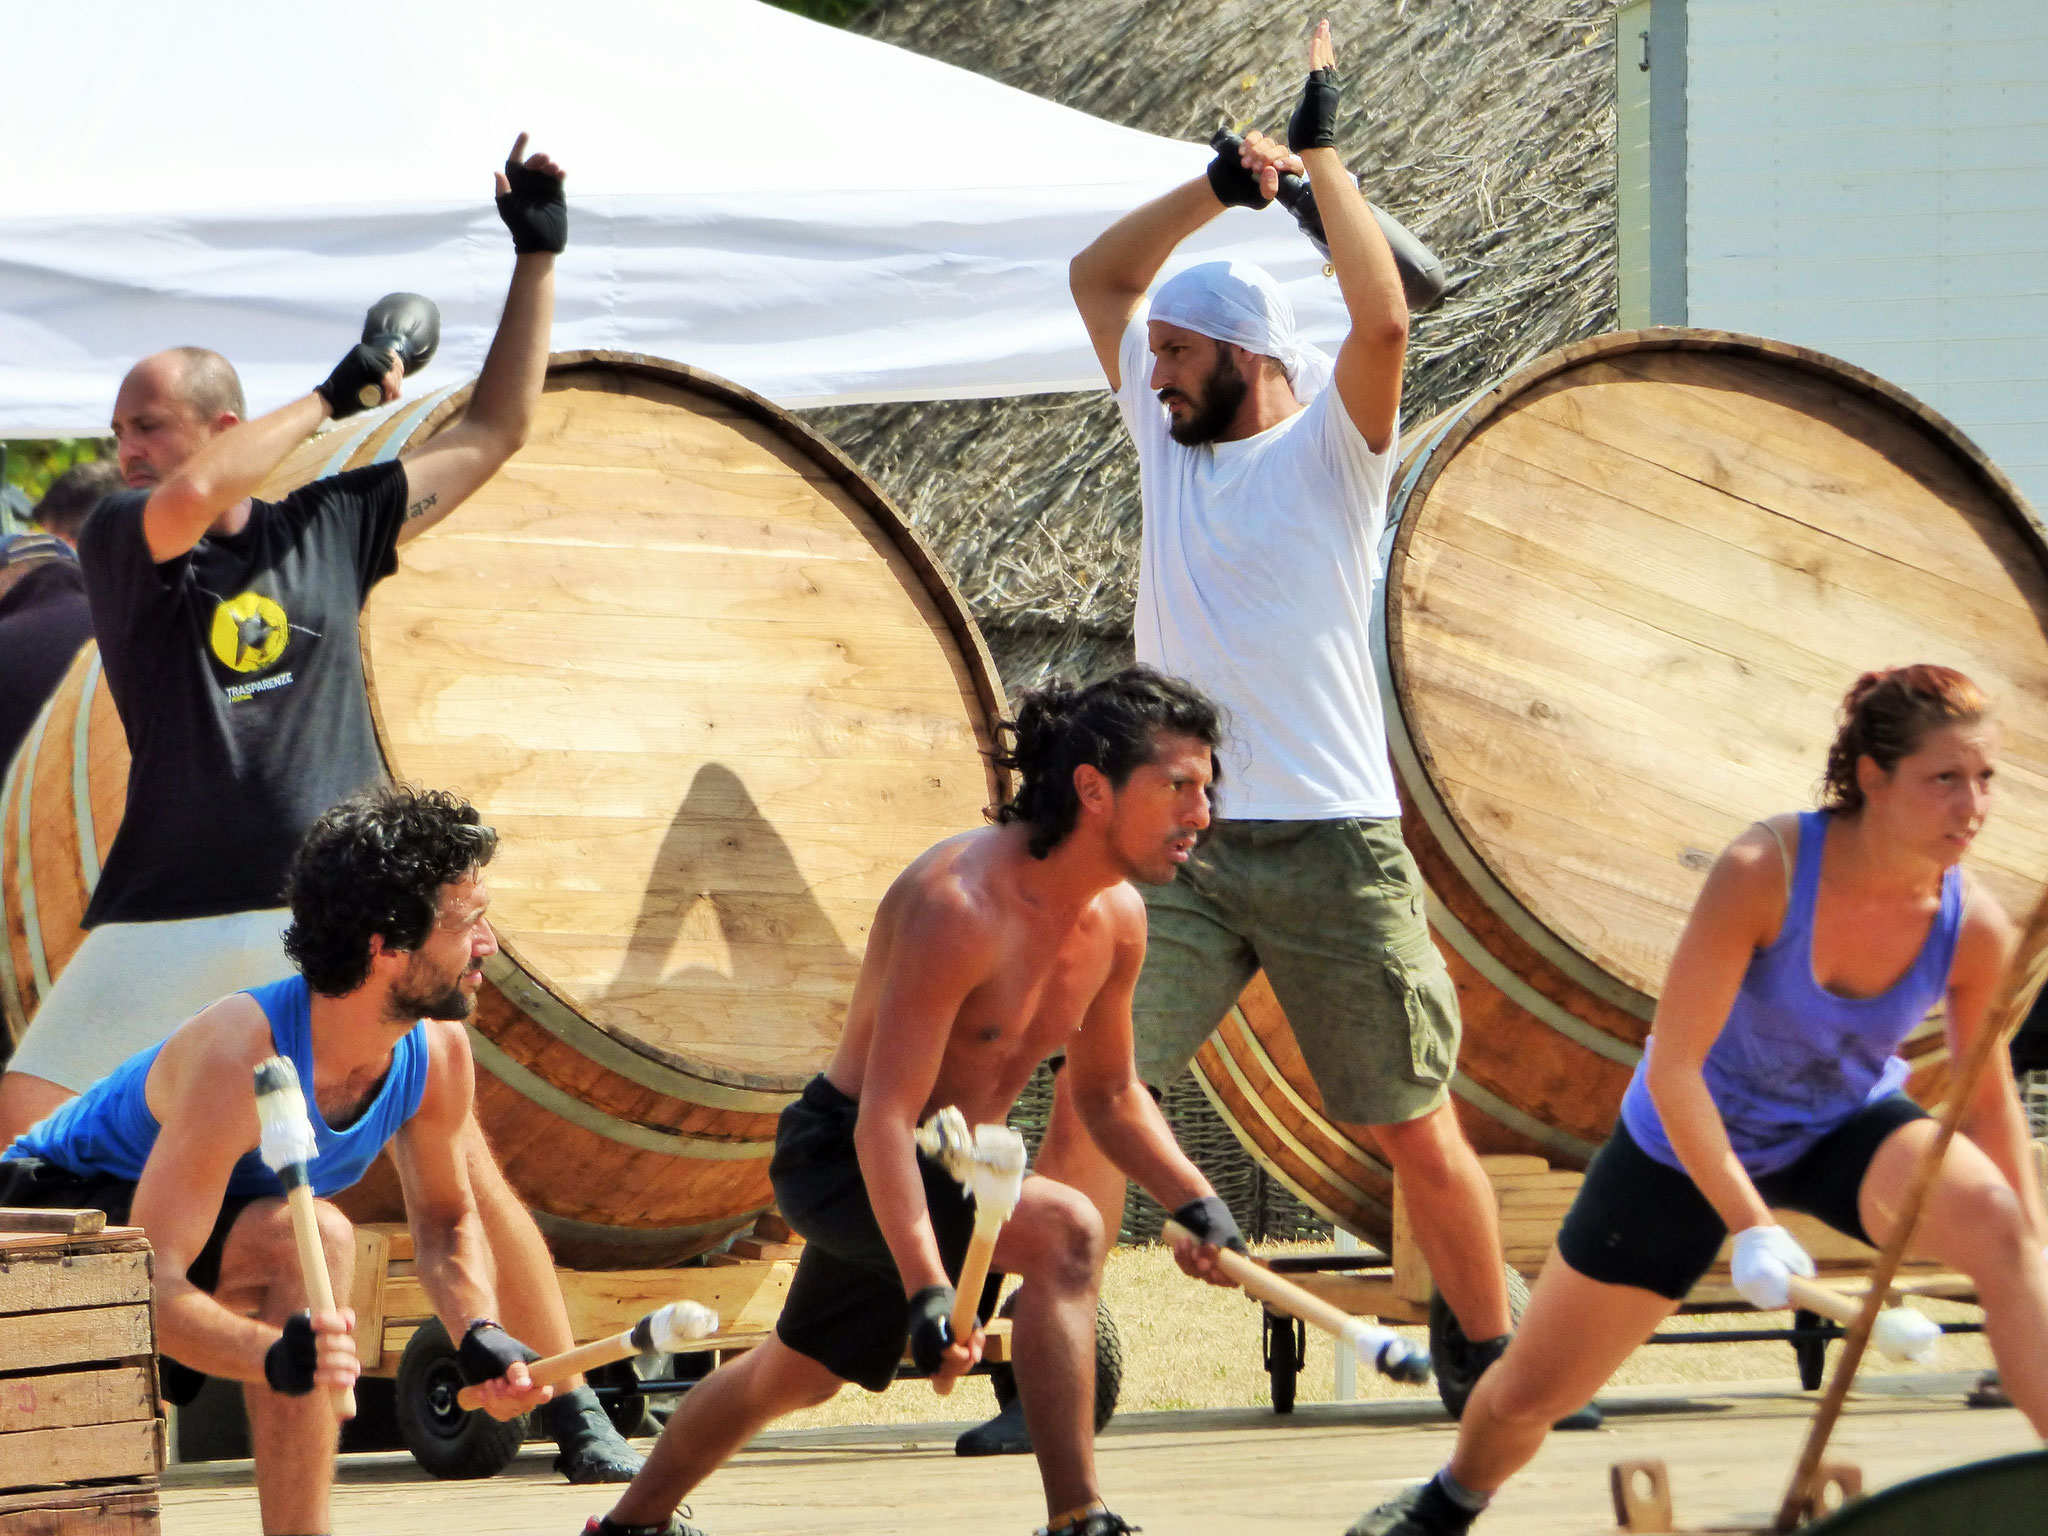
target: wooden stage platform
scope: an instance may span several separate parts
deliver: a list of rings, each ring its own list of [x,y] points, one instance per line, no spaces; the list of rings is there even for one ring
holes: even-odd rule
[[[1261,1408],[1120,1415],[1097,1442],[1104,1487],[1113,1507],[1155,1536],[1337,1536],[1366,1507],[1435,1469],[1450,1451],[1453,1429],[1438,1410],[1416,1403],[1304,1404],[1288,1419]],[[958,1460],[950,1449],[960,1424],[940,1423],[768,1433],[691,1499],[696,1523],[713,1536],[1000,1536],[1029,1534],[1045,1517],[1030,1459]],[[1597,1433],[1557,1434],[1478,1528],[1488,1536],[1612,1531],[1606,1472],[1614,1460],[1656,1455],[1668,1459],[1682,1525],[1762,1518],[1776,1503],[1815,1401],[1788,1381],[1783,1384],[1621,1389],[1602,1397],[1609,1427]],[[585,1518],[610,1506],[607,1490],[568,1487],[549,1469],[550,1448],[532,1447],[504,1474],[483,1483],[433,1482],[403,1453],[345,1457],[335,1508],[335,1536],[578,1536]],[[2037,1448],[2029,1428],[2014,1410],[1968,1410],[1960,1401],[1970,1376],[1880,1377],[1851,1401],[1831,1454],[1860,1463],[1868,1486],[1879,1487],[1947,1465]],[[242,1536],[259,1530],[247,1462],[170,1467],[165,1476],[163,1536]]]

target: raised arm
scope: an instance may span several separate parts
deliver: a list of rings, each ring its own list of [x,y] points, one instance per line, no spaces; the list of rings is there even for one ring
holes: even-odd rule
[[[1947,1000],[1946,1025],[1951,1061],[1961,1061],[1978,1030],[1990,1026],[1989,1011],[2000,981],[2011,961],[2017,937],[2012,923],[1989,891],[1972,879],[1967,909],[1951,969]],[[2003,1052],[1980,1075],[1959,1128],[1995,1163],[2017,1195],[2035,1245],[2048,1245],[2048,1221],[2027,1120]]]
[[[463,1026],[449,1021],[428,1023],[430,1054],[428,1078],[418,1111],[401,1128],[390,1149],[398,1173],[415,1250],[417,1275],[432,1307],[453,1340],[463,1341],[473,1321],[498,1318],[492,1263],[467,1172],[463,1142],[474,1092],[473,1060]],[[511,1361],[501,1375],[480,1382],[486,1413],[507,1420],[532,1409],[551,1395],[550,1388],[532,1388],[523,1362]]]
[[[361,409],[358,390],[373,389],[387,402],[397,398],[402,369],[391,356],[358,343],[319,388],[264,415],[226,427],[203,443],[182,465],[152,491],[143,509],[143,532],[153,561],[159,565],[189,552],[217,521],[244,504],[295,448],[332,415],[347,415]]]
[[[461,420],[402,458],[406,468],[408,504],[398,543],[405,543],[448,514],[481,487],[526,442],[545,376],[552,326],[555,257],[566,245],[567,219],[563,169],[543,153],[520,159],[528,137],[522,132],[497,180],[499,211],[512,232],[516,257],[510,291],[487,357]]]
[[[1190,181],[1122,216],[1070,262],[1070,290],[1112,391],[1121,389],[1120,354],[1122,339],[1153,280],[1179,244],[1223,211],[1225,206],[1206,177]]]
[[[1329,21],[1319,23],[1310,46],[1310,75],[1301,104],[1289,124],[1289,144],[1307,171],[1322,218],[1331,259],[1350,320],[1350,330],[1335,361],[1334,382],[1349,416],[1375,454],[1387,450],[1398,420],[1408,329],[1408,306],[1398,267],[1386,239],[1333,145],[1338,91]]]

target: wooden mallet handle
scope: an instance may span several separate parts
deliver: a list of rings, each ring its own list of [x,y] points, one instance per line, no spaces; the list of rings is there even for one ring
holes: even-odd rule
[[[1427,1379],[1426,1356],[1390,1330],[1371,1326],[1234,1249],[1219,1247],[1216,1251],[1218,1267],[1246,1293],[1266,1305],[1350,1343],[1381,1373],[1412,1384]],[[1166,1242],[1199,1241],[1179,1223],[1169,1220],[1161,1233]]]
[[[950,1318],[951,1331],[956,1342],[967,1342],[979,1322],[978,1304],[987,1278],[1001,1224],[999,1220],[985,1226],[978,1218],[959,1275],[954,1308]],[[937,1395],[949,1395],[955,1379],[934,1377],[931,1382]]]
[[[288,1189],[287,1202],[302,1274],[310,1306],[315,1313],[337,1311],[310,1186],[300,1181]],[[337,1418],[345,1420],[355,1417],[356,1403],[352,1387],[333,1388],[332,1399]]]

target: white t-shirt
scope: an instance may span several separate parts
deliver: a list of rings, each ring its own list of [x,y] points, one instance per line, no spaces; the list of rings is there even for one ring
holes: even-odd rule
[[[1400,814],[1369,643],[1371,601],[1398,434],[1381,455],[1372,453],[1331,384],[1291,418],[1249,439],[1188,447],[1171,440],[1168,414],[1149,387],[1152,360],[1142,313],[1122,338],[1118,404],[1140,459],[1143,524],[1135,635],[1137,659],[1196,684],[1228,712],[1218,813],[1233,819],[1318,820]]]

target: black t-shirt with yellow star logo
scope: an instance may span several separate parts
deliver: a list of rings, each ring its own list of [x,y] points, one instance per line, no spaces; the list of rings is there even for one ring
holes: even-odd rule
[[[80,536],[80,559],[108,685],[126,731],[132,759],[124,818],[88,907],[84,926],[211,916],[280,906],[288,861],[314,820],[337,801],[382,779],[359,646],[358,614],[372,586],[396,569],[395,543],[407,494],[404,468],[395,460],[317,480],[275,503],[257,501],[242,533],[203,537],[191,552],[160,565],[152,562],[141,523],[146,491],[118,492],[96,508]]]

